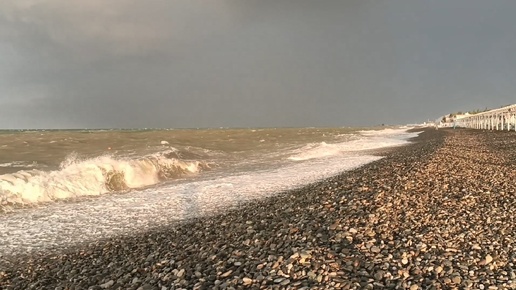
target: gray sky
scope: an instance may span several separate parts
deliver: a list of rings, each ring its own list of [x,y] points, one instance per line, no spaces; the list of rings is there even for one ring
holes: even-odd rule
[[[348,126],[421,122],[455,111],[492,108],[516,102],[516,1],[454,0],[371,0],[219,0],[215,1],[183,0],[142,1],[136,0],[5,0],[0,3],[0,128],[62,128],[207,127]]]

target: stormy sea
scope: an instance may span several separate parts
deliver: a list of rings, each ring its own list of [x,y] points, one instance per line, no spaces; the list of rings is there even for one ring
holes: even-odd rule
[[[280,192],[301,187],[382,158],[382,150],[406,144],[419,134],[408,127],[372,128],[316,128],[178,129],[90,130],[16,130],[0,131],[0,256],[24,254],[62,248],[116,235],[123,235],[147,230],[161,225],[216,213],[255,199],[270,197]]]

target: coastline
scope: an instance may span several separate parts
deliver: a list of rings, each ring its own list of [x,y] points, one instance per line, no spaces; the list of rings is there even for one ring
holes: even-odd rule
[[[236,288],[371,288],[439,288],[489,286],[516,287],[515,261],[511,251],[516,245],[510,233],[515,232],[515,184],[506,181],[508,177],[515,178],[514,153],[509,148],[516,146],[516,134],[467,130],[426,130],[414,139],[415,143],[390,150],[384,158],[361,167],[310,185],[265,199],[251,202],[217,215],[152,230],[145,233],[97,241],[89,245],[70,249],[61,253],[21,258],[0,272],[0,287],[7,289],[43,289],[60,287],[67,289],[119,289]]]

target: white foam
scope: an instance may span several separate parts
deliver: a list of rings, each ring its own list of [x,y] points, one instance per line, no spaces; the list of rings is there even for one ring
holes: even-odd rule
[[[37,167],[40,165],[36,162],[18,161],[11,161],[13,162],[1,163],[0,162],[0,167],[7,168],[30,168]]]
[[[339,155],[345,155],[348,153],[352,152],[398,146],[407,144],[409,139],[416,136],[421,132],[409,133],[404,129],[386,129],[384,130],[380,130],[360,131],[359,133],[364,136],[357,139],[339,143],[329,144],[325,142],[308,144],[299,149],[295,150],[293,155],[289,157],[290,160],[299,161],[307,160],[311,159],[322,158]]]
[[[136,159],[117,158],[109,155],[83,160],[72,154],[62,162],[59,170],[50,171],[30,170],[24,170],[9,174],[0,175],[0,204],[19,203],[25,204],[51,201],[73,197],[93,195],[98,195],[116,190],[143,187],[156,184],[162,179],[177,177],[186,173],[196,173],[207,165],[198,161],[183,161],[173,158],[167,158],[165,152]]]
[[[417,135],[422,132],[408,132],[406,131],[413,128],[404,126],[403,127],[397,128],[388,128],[380,130],[365,130],[359,131],[360,134],[366,136],[389,136],[394,137],[399,136],[403,136],[406,138],[412,138],[409,136],[417,136]]]

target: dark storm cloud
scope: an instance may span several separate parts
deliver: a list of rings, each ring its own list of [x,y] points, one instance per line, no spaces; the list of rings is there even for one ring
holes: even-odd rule
[[[0,3],[0,127],[158,127],[337,126],[419,122],[453,111],[499,106],[515,102],[516,35],[515,4],[511,1],[362,1],[270,1],[105,1],[23,0]]]

